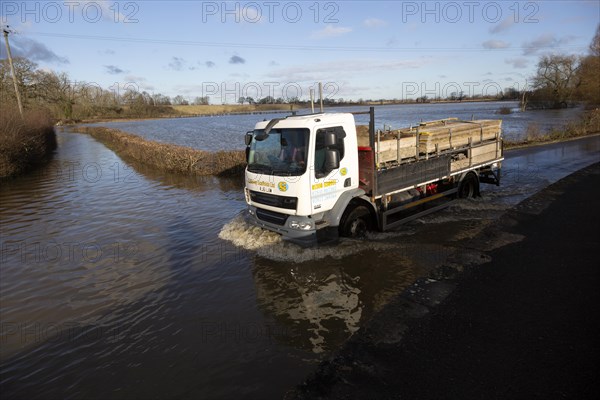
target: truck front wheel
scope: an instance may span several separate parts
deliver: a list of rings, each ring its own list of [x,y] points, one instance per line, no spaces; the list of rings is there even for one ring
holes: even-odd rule
[[[340,236],[355,238],[364,237],[371,227],[371,216],[369,210],[364,206],[358,206],[346,211],[340,222],[339,230],[340,232]]]

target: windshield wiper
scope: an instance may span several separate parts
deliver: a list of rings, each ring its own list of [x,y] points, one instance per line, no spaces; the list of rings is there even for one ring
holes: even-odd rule
[[[273,173],[274,175],[285,176],[297,176],[297,175],[302,173],[303,169],[302,168],[294,167],[290,167],[286,169],[273,169]]]
[[[271,166],[263,164],[250,164],[247,169],[251,172],[264,173],[273,174],[273,169]]]
[[[287,169],[283,170],[275,170],[275,169],[271,171],[273,175],[282,176],[291,176],[293,173],[294,172]]]

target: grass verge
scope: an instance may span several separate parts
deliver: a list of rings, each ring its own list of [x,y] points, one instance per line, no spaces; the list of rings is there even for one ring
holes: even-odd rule
[[[114,129],[102,127],[92,127],[78,126],[73,129],[81,133],[89,134],[122,157],[131,159],[142,164],[148,165],[164,171],[195,175],[208,175],[229,176],[241,173],[244,169],[246,163],[244,151],[224,151],[210,152],[177,145],[169,144],[146,140],[139,136]]]
[[[26,110],[24,120],[20,116],[18,110],[2,106],[2,111],[0,115],[0,179],[12,178],[31,170],[37,166],[42,165],[50,159],[57,146],[56,136],[50,114],[43,110]]]

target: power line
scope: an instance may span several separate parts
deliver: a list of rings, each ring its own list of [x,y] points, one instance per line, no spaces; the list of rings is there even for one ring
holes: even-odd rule
[[[186,40],[158,39],[127,37],[82,35],[76,34],[48,33],[43,32],[28,32],[27,35],[72,39],[105,41],[138,43],[208,47],[220,47],[266,49],[277,50],[330,51],[363,52],[422,52],[427,51],[446,52],[467,51],[465,52],[532,50],[542,50],[537,48],[528,46],[499,48],[493,49],[478,47],[421,47],[417,48],[409,47],[384,47],[362,46],[318,46],[285,44],[287,45],[275,44],[241,43],[192,41]],[[548,48],[553,50],[562,49],[586,49],[588,46],[571,46],[566,45]]]

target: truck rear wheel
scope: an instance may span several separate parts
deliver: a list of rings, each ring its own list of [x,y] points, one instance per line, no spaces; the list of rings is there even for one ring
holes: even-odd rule
[[[369,210],[364,206],[358,206],[347,211],[342,218],[339,226],[340,236],[355,238],[364,237],[371,227],[371,216]]]
[[[458,189],[458,198],[471,198],[480,196],[479,189],[479,181],[476,175],[472,173],[468,173],[460,183]]]

